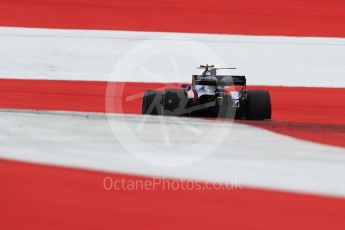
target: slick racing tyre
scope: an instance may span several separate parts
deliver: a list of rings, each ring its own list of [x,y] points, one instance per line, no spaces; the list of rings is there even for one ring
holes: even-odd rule
[[[147,91],[145,91],[142,104],[142,114],[157,115],[161,115],[162,113],[162,103],[161,105],[162,97],[162,93],[161,91],[149,90]]]
[[[247,96],[247,113],[246,118],[250,120],[260,120],[271,119],[271,102],[270,95],[268,91],[258,90],[254,90],[252,91],[248,91]]]
[[[164,91],[163,96],[162,104],[163,106],[163,114],[169,116],[178,116],[185,115],[189,112],[186,111],[188,102],[188,98],[187,94],[185,90],[177,89],[168,89]]]

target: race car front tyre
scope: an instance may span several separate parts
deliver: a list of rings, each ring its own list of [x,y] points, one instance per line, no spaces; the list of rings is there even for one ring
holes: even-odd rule
[[[177,89],[166,89],[163,94],[163,98],[162,102],[163,108],[163,114],[169,116],[176,116],[187,115],[188,111],[186,111],[188,102],[188,98],[187,94],[185,90]]]
[[[247,106],[246,119],[253,120],[260,120],[271,119],[271,100],[270,95],[268,91],[260,90],[254,90],[252,91],[248,91],[247,96]]]
[[[162,98],[162,93],[161,91],[149,90],[147,91],[145,91],[142,104],[142,114],[157,115],[161,115],[162,113],[162,102],[161,104]]]

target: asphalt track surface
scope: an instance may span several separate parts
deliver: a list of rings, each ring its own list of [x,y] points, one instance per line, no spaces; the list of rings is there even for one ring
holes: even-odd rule
[[[168,82],[188,82],[190,77],[176,81],[173,75],[157,81],[150,79],[121,83],[125,78],[115,78],[116,82],[107,83],[113,61],[122,54],[121,49],[113,56],[113,48],[105,52],[111,43],[115,49],[136,39],[156,37],[156,33],[100,31],[63,30],[59,31],[12,28],[1,28],[1,100],[1,151],[1,180],[4,185],[1,194],[0,229],[34,229],[119,228],[123,229],[144,228],[185,228],[292,229],[343,229],[344,197],[343,165],[344,157],[344,98],[343,38],[303,38],[308,36],[329,37],[344,37],[344,7],[342,1],[272,1],[256,2],[224,1],[212,2],[147,1],[106,2],[102,1],[43,1],[5,1],[0,19],[1,26],[41,28],[155,31],[266,35],[261,37],[173,34],[167,34],[178,39],[201,37],[197,41],[206,44],[219,53],[228,53],[224,47],[238,48],[234,55],[241,60],[237,63],[253,80],[252,88],[268,88],[273,96],[273,120],[269,122],[238,122],[180,118],[166,118],[148,117],[144,123],[148,128],[143,130],[139,137],[158,147],[167,140],[158,131],[162,122],[172,129],[167,132],[181,133],[180,121],[194,133],[204,133],[208,126],[217,127],[225,132],[232,131],[220,145],[217,138],[211,139],[212,145],[202,147],[218,146],[219,150],[195,164],[177,168],[152,166],[152,159],[165,163],[169,161],[157,153],[142,149],[151,160],[149,165],[125,148],[134,147],[130,139],[120,139],[131,129],[112,129],[103,112],[118,113],[110,115],[119,127],[131,121],[134,130],[146,118],[139,115],[142,92],[148,88],[177,86]],[[167,190],[159,187],[150,191],[106,190],[103,186],[104,177],[128,181],[151,181],[155,176],[166,177],[171,183],[182,178],[195,181],[202,186],[211,182],[224,184],[238,178],[242,188],[235,190]],[[262,67],[259,72],[263,82],[256,78],[253,66],[268,60],[272,60],[273,72]],[[290,68],[278,69],[284,61],[302,72],[295,79],[278,76],[274,72],[296,76]],[[128,95],[106,94],[107,86],[124,86]],[[193,139],[193,134],[176,138],[181,145]],[[177,154],[186,152],[183,148],[178,151],[167,151],[166,157]],[[107,108],[107,100],[114,101],[118,106]],[[301,38],[281,37],[266,37],[267,35],[296,36]],[[223,54],[228,60],[234,60],[230,54]],[[247,66],[243,64],[246,58],[251,59]],[[183,76],[191,71],[183,68]],[[243,57],[237,56],[238,52],[244,52]],[[278,135],[265,129],[284,134]]]

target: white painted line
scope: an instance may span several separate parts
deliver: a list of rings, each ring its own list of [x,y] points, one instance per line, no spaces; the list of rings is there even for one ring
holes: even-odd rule
[[[136,133],[136,137],[147,142],[147,148],[141,148],[142,160],[125,150],[125,145],[136,145],[136,141],[127,138],[125,144],[115,137],[119,135],[127,135],[128,130],[120,129],[125,122],[132,127],[138,126],[143,119],[141,115],[122,115],[116,114],[110,115],[109,119],[116,122],[119,128],[115,130],[111,129],[105,115],[100,113],[37,112],[0,111],[0,158],[48,164],[106,171],[155,176],[165,176],[177,178],[195,179],[205,181],[230,183],[236,180],[242,185],[263,188],[345,197],[345,149],[327,146],[303,141],[277,134],[261,129],[239,124],[230,125],[226,122],[217,122],[208,120],[183,118],[146,116],[145,127]],[[198,150],[193,153],[188,152],[186,146],[191,145],[195,142],[195,137],[186,130],[181,129],[181,122],[185,122],[202,133],[210,132],[210,129],[215,128],[221,133],[225,131],[228,133],[222,143],[218,145],[214,152],[198,162],[182,167],[164,167],[148,163],[145,158],[160,159],[188,158],[191,154],[198,154]],[[171,136],[170,144],[177,150],[171,151],[165,145],[160,122],[162,118],[166,123],[169,134],[174,133],[179,136]],[[219,137],[215,136],[200,144],[196,148],[206,148],[217,143]],[[152,151],[154,146],[161,147]]]
[[[49,29],[36,29],[0,27],[0,77],[5,78],[88,80],[106,81],[110,79],[118,81],[159,82],[190,82],[192,73],[198,73],[195,68],[198,64],[220,64],[220,59],[224,65],[238,67],[238,71],[232,72],[247,75],[248,84],[255,85],[309,86],[328,87],[345,87],[345,38],[316,38],[222,35],[173,33],[77,30]],[[127,57],[130,63],[134,65],[141,61],[141,65],[133,70],[128,68],[113,78],[111,76],[115,66],[130,52],[147,43],[148,40],[158,44],[152,47],[147,47],[146,52]],[[181,53],[192,44],[197,44],[214,53],[214,57],[209,56],[206,51],[204,57],[195,57],[192,52],[188,58]],[[166,53],[156,56],[154,52],[166,46],[172,46],[176,54]],[[151,73],[148,77],[146,73]]]

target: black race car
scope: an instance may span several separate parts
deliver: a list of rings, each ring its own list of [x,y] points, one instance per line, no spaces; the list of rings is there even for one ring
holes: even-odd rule
[[[246,91],[246,77],[234,75],[217,75],[217,70],[222,69],[235,69],[233,68],[215,68],[214,65],[201,65],[199,69],[205,69],[201,75],[192,75],[192,85],[181,85],[181,88],[167,89],[163,91],[153,90],[149,90],[144,93],[142,105],[142,114],[177,116],[187,116],[214,117],[259,120],[271,119],[271,101],[269,91],[257,90]]]

